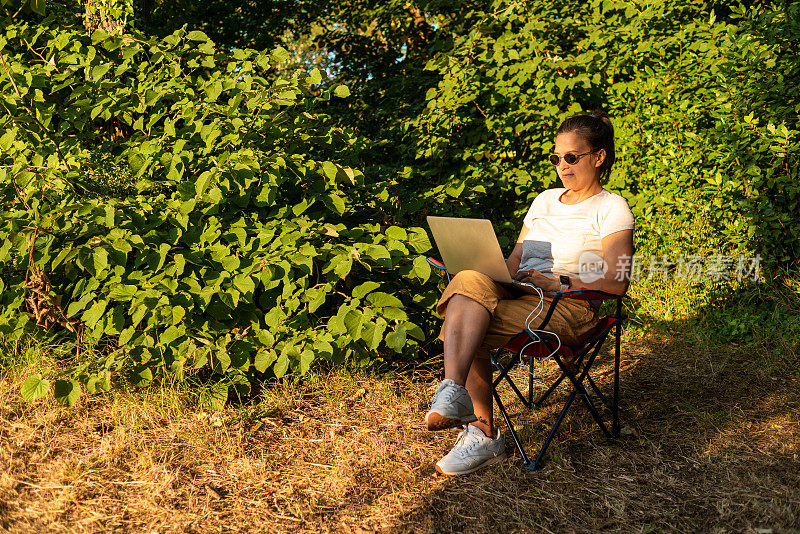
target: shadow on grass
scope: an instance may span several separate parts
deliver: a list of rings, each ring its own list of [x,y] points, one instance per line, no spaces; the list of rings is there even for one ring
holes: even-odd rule
[[[796,342],[761,336],[762,340],[745,345],[708,343],[695,318],[679,321],[664,321],[648,317],[648,332],[641,340],[622,343],[621,402],[622,438],[607,442],[584,407],[576,401],[546,456],[544,467],[536,472],[523,471],[518,454],[504,464],[462,477],[441,477],[432,491],[420,496],[416,506],[395,523],[398,530],[449,532],[498,530],[511,531],[593,532],[600,530],[620,530],[628,532],[800,532],[800,362]],[[507,385],[501,392],[516,420],[529,453],[536,453],[569,391],[562,385],[551,405],[530,413],[514,400]],[[610,387],[612,353],[607,349],[597,373],[599,383]],[[555,378],[555,364],[544,364],[542,378]],[[506,431],[508,453],[514,449]]]

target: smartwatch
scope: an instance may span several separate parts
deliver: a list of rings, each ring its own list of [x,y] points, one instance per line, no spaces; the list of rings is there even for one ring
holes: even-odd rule
[[[559,277],[560,287],[560,291],[566,291],[570,289],[571,285],[569,276],[565,275],[560,275]]]

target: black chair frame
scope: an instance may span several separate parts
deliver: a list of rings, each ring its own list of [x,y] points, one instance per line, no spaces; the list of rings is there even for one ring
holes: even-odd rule
[[[607,439],[612,439],[620,436],[619,407],[619,379],[621,330],[623,318],[622,311],[622,296],[600,291],[580,288],[556,293],[545,317],[536,329],[525,329],[491,355],[491,361],[500,374],[493,380],[493,395],[526,469],[534,471],[541,468],[543,458],[573,402],[579,397]],[[497,391],[498,386],[505,380],[525,407],[530,410],[540,408],[565,379],[572,385],[572,390],[535,459],[531,461],[524,448],[510,416]],[[554,334],[543,333],[558,303],[563,298],[577,298],[589,300],[616,300],[615,315],[602,319],[584,342],[576,345],[564,345],[557,351],[557,340]],[[613,392],[610,398],[602,392],[590,373],[605,340],[613,330],[615,343],[613,381]],[[534,400],[534,360],[550,354],[560,369],[560,375],[541,396]],[[528,371],[528,395],[523,394],[508,373],[527,356]],[[609,430],[584,383],[588,383],[591,390],[611,414],[611,430]],[[509,363],[503,366],[501,359],[507,353],[513,354]]]

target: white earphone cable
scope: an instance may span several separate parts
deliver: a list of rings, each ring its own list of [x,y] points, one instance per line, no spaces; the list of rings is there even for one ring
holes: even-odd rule
[[[557,347],[547,356],[543,360],[550,358],[558,352],[562,346],[562,343],[559,336],[554,332],[545,330],[533,329],[531,328],[530,323],[541,315],[544,305],[544,298],[542,289],[538,287],[534,287],[539,297],[539,301],[532,311],[527,315],[525,322],[526,329],[535,336],[535,339],[523,346],[523,348],[519,351],[520,357],[520,364],[524,365],[523,357],[527,349],[536,343],[543,342],[542,338],[536,335],[537,332],[554,336],[558,343]],[[532,369],[530,369],[528,373],[532,373]]]

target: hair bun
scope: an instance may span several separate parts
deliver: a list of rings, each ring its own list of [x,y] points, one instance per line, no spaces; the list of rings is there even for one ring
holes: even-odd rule
[[[613,136],[613,126],[611,120],[611,118],[607,112],[601,109],[597,109],[592,111],[588,116],[599,119],[606,125],[611,129]]]

